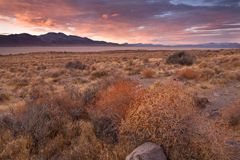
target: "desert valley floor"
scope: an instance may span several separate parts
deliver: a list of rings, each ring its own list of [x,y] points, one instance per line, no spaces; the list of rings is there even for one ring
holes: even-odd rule
[[[150,141],[161,145],[169,159],[240,159],[240,49],[222,49],[220,50],[199,50],[177,51],[170,50],[148,51],[144,50],[128,51],[109,51],[93,53],[89,52],[83,53],[50,52],[46,53],[35,53],[0,56],[0,159],[57,159],[61,157],[65,159],[124,159],[135,148],[142,143]]]

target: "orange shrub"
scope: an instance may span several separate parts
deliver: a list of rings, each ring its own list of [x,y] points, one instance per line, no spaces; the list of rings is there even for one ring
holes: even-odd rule
[[[142,72],[143,79],[144,78],[153,78],[153,77],[155,74],[155,72],[151,69],[144,69]]]
[[[135,94],[137,90],[137,84],[134,82],[129,80],[125,80],[119,79],[121,80],[118,80],[113,84],[108,87],[104,90],[100,90],[97,96],[96,105],[96,109],[102,114],[106,116],[118,118],[123,118],[127,110],[129,105],[134,98]]]
[[[193,79],[197,79],[201,76],[200,75],[199,71],[196,70],[191,68],[187,68],[180,70],[177,74],[178,77],[182,79],[189,79],[189,80]]]

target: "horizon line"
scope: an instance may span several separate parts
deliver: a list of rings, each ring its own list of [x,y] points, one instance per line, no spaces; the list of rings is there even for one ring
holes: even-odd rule
[[[67,36],[75,36],[83,38],[87,38],[95,41],[102,41],[110,43],[115,43],[121,45],[149,45],[158,46],[160,45],[168,47],[180,46],[189,45],[196,45],[213,44],[240,44],[240,42],[214,42],[198,43],[191,43],[175,44],[171,43],[167,44],[159,43],[144,43],[138,42],[140,43],[130,43],[126,42],[122,43],[114,42],[102,40],[98,40],[87,37],[83,37],[79,35],[69,34],[65,32],[57,31],[59,32],[47,32],[40,34],[33,34],[25,32],[17,33],[0,33],[0,35],[7,36],[12,35],[29,34],[27,35],[38,36],[45,35],[51,33],[59,34],[63,34]]]

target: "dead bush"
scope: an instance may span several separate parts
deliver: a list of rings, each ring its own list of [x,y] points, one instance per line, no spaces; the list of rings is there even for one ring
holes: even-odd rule
[[[44,65],[40,65],[39,67],[38,65],[36,69],[39,70],[46,70],[48,68]]]
[[[62,94],[55,97],[54,98],[53,100],[55,104],[55,106],[57,106],[69,115],[72,119],[72,120],[89,119],[89,116],[86,110],[85,105],[80,94],[79,97],[71,97],[69,94],[63,93]],[[76,99],[74,98],[78,98],[78,100]]]
[[[22,122],[22,126],[27,133],[32,137],[33,143],[31,152],[36,153],[38,153],[41,147],[44,147],[48,142],[50,140],[56,136],[64,131],[64,126],[67,122],[66,116],[60,109],[55,106],[51,106],[46,104],[45,105],[41,105],[37,106],[33,105],[34,106],[29,106],[27,112],[23,113],[21,121]]]
[[[22,126],[20,122],[13,116],[10,114],[4,114],[6,115],[1,115],[0,118],[0,131],[1,129],[4,130],[8,130],[10,131],[12,136],[17,136],[22,130],[21,126],[22,128]]]
[[[205,108],[206,108],[206,106],[210,103],[208,99],[205,97],[195,97],[194,100],[195,98],[195,102],[197,107],[202,109]]]
[[[231,127],[240,127],[240,101],[238,101],[236,102],[222,110],[223,117],[226,123]]]
[[[16,88],[21,88],[29,85],[29,80],[27,79],[19,79],[14,81],[14,86],[15,84]]]
[[[57,156],[62,154],[61,153],[64,148],[66,141],[62,135],[58,135],[54,137],[50,140],[49,141],[43,149],[42,148],[41,154],[43,155],[44,159],[51,159],[53,157],[59,157]]]
[[[108,72],[104,71],[94,71],[91,75],[91,79],[96,79],[104,77],[108,75]]]
[[[0,102],[6,101],[10,99],[10,96],[8,94],[2,93],[0,90]]]
[[[77,160],[94,160],[98,159],[101,160],[105,160],[103,159],[99,158],[108,152],[104,149],[104,144],[95,136],[94,129],[92,124],[88,122],[81,122],[80,125],[81,133],[74,141],[71,145],[65,148],[62,153],[61,159],[66,160],[72,159]],[[108,159],[110,159],[109,156]]]
[[[79,61],[71,61],[73,62],[69,62],[64,66],[68,69],[77,69],[82,70],[86,69],[87,66],[81,62]]]
[[[63,70],[58,70],[51,72],[51,77],[53,78],[57,78],[65,74],[65,71]]]
[[[144,64],[149,63],[149,59],[148,58],[144,58],[146,59],[143,59],[143,62]]]
[[[136,67],[134,68],[128,68],[124,69],[126,70],[128,75],[135,75],[140,74],[141,70],[141,69]]]
[[[83,91],[81,96],[83,104],[86,105],[90,104],[95,100],[97,93],[101,88],[100,85],[95,85],[97,86],[92,86],[87,88]]]
[[[196,57],[187,53],[183,51],[175,53],[167,58],[166,63],[169,64],[174,64],[187,65],[191,65],[195,63],[196,59]]]
[[[100,118],[95,120],[94,125],[94,130],[96,137],[104,141],[104,142],[113,144],[118,142],[118,128],[116,122],[115,122],[111,119],[107,117],[102,117]]]

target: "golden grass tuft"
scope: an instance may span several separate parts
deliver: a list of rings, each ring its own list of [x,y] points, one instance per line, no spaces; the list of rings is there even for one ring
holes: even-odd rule
[[[156,86],[152,89],[148,89],[144,95],[139,97],[139,98],[133,105],[131,110],[128,114],[126,118],[121,127],[121,132],[127,136],[133,138],[132,140],[135,144],[139,144],[143,143],[147,141],[152,141],[157,143],[162,144],[168,155],[171,159],[176,159],[177,157],[180,159],[184,157],[183,151],[187,146],[188,142],[184,140],[187,135],[187,125],[186,121],[188,117],[193,111],[193,107],[194,103],[192,99],[184,92],[181,86],[177,84],[172,84],[170,83],[163,86]],[[181,147],[178,148],[179,144]]]
[[[158,143],[156,144],[162,145],[169,158],[173,160],[190,159],[206,159],[218,158],[217,154],[223,155],[217,152],[223,148],[218,148],[218,142],[209,144],[208,141],[211,139],[205,133],[209,133],[209,130],[205,131],[204,121],[200,121],[198,118],[203,118],[197,114],[194,99],[184,87],[176,82],[169,82],[163,85],[159,84],[151,89],[147,89],[143,95],[139,96],[135,103],[133,103],[131,109],[128,113],[120,128],[120,132],[122,136],[132,142],[136,146],[148,141]],[[215,133],[214,131],[214,136],[219,136]],[[211,123],[208,128],[212,127]],[[199,128],[195,128],[195,126],[199,126]],[[223,160],[226,157],[222,157]]]

